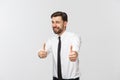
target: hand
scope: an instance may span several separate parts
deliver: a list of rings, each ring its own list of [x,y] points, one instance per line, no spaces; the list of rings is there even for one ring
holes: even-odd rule
[[[75,62],[78,56],[78,53],[76,51],[72,51],[72,46],[70,46],[70,52],[69,57],[70,61]]]
[[[38,51],[38,55],[40,58],[44,58],[47,57],[47,52],[45,50],[45,45],[46,47],[45,42],[41,51],[40,49],[39,53]]]

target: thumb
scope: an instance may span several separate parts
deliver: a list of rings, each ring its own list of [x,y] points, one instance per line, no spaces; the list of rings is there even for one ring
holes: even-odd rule
[[[44,42],[43,46],[43,50],[45,50],[46,44]]]
[[[72,52],[72,44],[70,47],[70,52]]]

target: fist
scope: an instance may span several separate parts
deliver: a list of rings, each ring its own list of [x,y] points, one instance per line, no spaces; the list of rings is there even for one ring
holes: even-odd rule
[[[75,62],[78,56],[78,53],[77,52],[72,50],[72,46],[70,46],[70,50],[69,57],[70,61]]]
[[[40,49],[39,53],[38,51],[38,55],[40,58],[44,58],[47,57],[47,52],[45,50],[45,42],[41,51]]]

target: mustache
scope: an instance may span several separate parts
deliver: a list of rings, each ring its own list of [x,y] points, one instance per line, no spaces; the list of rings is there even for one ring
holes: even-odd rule
[[[58,29],[60,28],[58,27],[53,27],[54,30],[55,28]]]

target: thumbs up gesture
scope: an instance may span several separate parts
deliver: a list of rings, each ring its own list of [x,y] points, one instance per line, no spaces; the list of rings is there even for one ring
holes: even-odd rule
[[[78,56],[78,53],[77,52],[72,50],[72,46],[70,46],[70,52],[69,57],[70,61],[75,62]]]
[[[47,51],[46,53],[45,48],[46,44],[44,43],[42,50],[41,49],[38,53],[38,55],[40,58],[44,58],[47,57]]]

